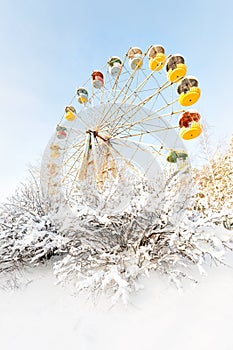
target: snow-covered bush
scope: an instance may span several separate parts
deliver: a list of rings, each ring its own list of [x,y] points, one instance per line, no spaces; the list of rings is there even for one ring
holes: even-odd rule
[[[224,263],[226,249],[232,249],[233,236],[232,232],[221,225],[224,215],[223,211],[214,211],[207,200],[204,217],[198,210],[190,210],[193,205],[197,206],[197,198],[190,193],[188,170],[182,169],[167,180],[164,188],[154,189],[149,185],[136,182],[132,193],[136,193],[129,206],[120,214],[102,215],[87,207],[77,208],[76,214],[64,205],[60,205],[59,210],[52,211],[43,200],[35,179],[24,185],[6,204],[2,205],[0,216],[0,272],[7,272],[14,271],[25,266],[35,266],[52,258],[54,265],[54,271],[59,283],[64,284],[72,282],[78,292],[84,291],[97,295],[102,292],[111,293],[114,302],[120,298],[126,303],[130,292],[138,290],[140,286],[140,277],[149,275],[150,271],[157,271],[166,276],[180,288],[182,279],[186,277],[192,279],[189,270],[190,265],[196,267],[203,273],[203,265],[207,258],[217,264]]]
[[[0,212],[0,272],[12,271],[26,265],[28,266],[37,264],[55,255],[57,250],[61,243],[60,237],[45,204],[42,199],[40,191],[34,176],[26,184],[22,184],[20,188],[16,191],[15,195],[8,199],[6,203],[1,205]]]
[[[180,222],[170,221],[169,204],[173,205],[171,197],[163,198],[167,205],[158,210],[153,209],[158,199],[150,195],[150,200],[147,206],[138,206],[131,208],[130,212],[123,215],[114,216],[106,218],[97,217],[93,215],[86,215],[76,218],[76,224],[72,221],[71,226],[75,227],[68,230],[70,240],[66,246],[67,250],[62,259],[55,262],[54,269],[59,282],[64,285],[69,282],[73,283],[78,291],[90,292],[91,295],[100,293],[101,291],[110,292],[115,302],[120,296],[126,302],[130,292],[140,289],[139,279],[142,276],[148,276],[150,271],[156,271],[166,276],[180,288],[183,277],[194,279],[189,271],[190,266],[196,266],[202,274],[204,272],[203,266],[207,257],[217,265],[224,263],[226,249],[232,249],[233,236],[231,231],[227,230],[221,225],[214,225],[209,218],[194,217],[188,210]],[[66,227],[70,226],[66,221]]]

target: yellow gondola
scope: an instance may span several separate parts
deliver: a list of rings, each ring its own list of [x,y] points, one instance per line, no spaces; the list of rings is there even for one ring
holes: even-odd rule
[[[198,86],[198,81],[195,77],[191,76],[187,76],[180,81],[177,87],[177,91],[179,95],[178,102],[183,106],[190,106],[197,102],[200,97],[201,93],[201,91],[199,87]]]
[[[80,104],[84,104],[88,102],[88,93],[87,89],[86,89],[82,87],[81,87],[77,89],[77,99]]]
[[[76,118],[76,111],[74,107],[72,106],[66,106],[65,109],[65,119],[69,121],[74,121]]]
[[[184,57],[178,54],[174,55],[171,55],[167,60],[166,68],[167,72],[167,78],[171,83],[177,82],[185,76],[187,72],[187,67],[185,63]]]
[[[165,51],[163,47],[158,45],[151,47],[148,52],[149,64],[149,68],[154,71],[158,71],[162,69],[165,63],[166,59]]]

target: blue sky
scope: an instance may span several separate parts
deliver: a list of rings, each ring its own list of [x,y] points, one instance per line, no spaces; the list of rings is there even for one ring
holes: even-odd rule
[[[202,95],[198,107],[204,119],[210,127],[210,139],[215,144],[228,142],[233,129],[232,100],[233,69],[232,65],[233,47],[233,26],[232,21],[233,5],[231,1],[169,1],[108,1],[59,1],[0,0],[0,114],[2,131],[0,141],[0,155],[2,162],[0,180],[0,199],[11,193],[20,180],[24,177],[27,165],[34,162],[42,156],[45,147],[54,129],[63,112],[63,108],[74,94],[76,87],[84,82],[95,67],[101,67],[111,55],[123,56],[130,46],[138,46],[145,50],[152,44],[160,43],[170,52],[183,53],[190,73],[198,77],[202,91]]]

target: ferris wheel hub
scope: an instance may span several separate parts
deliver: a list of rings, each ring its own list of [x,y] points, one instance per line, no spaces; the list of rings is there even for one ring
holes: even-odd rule
[[[91,135],[91,134],[95,137],[93,138],[97,138],[97,137],[101,139],[102,141],[106,142],[110,140],[110,137],[108,136],[104,136],[104,138],[101,134],[100,136],[98,129],[90,130],[88,129],[86,132],[86,133]]]

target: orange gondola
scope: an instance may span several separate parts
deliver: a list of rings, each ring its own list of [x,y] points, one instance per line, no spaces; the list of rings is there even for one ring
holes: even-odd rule
[[[186,140],[189,140],[197,137],[201,134],[202,130],[202,127],[199,121],[201,117],[199,113],[195,110],[193,108],[182,113],[180,119],[179,118],[180,133],[180,137]]]

